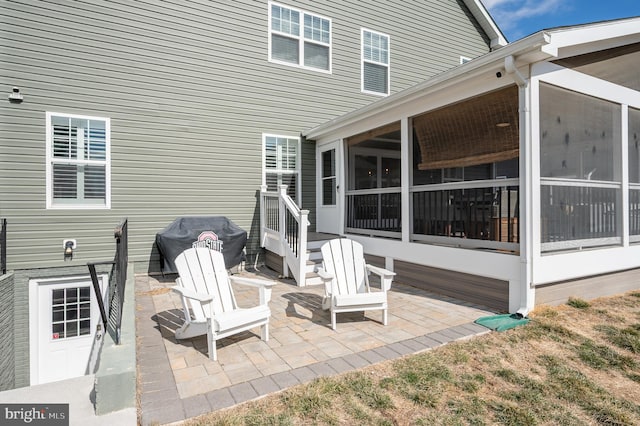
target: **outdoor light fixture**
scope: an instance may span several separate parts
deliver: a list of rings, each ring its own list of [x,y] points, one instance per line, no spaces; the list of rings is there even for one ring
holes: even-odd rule
[[[64,241],[63,239],[64,256],[64,260],[67,261],[71,260],[73,257],[73,252],[76,247],[76,240],[72,239],[65,239]]]
[[[13,87],[11,92],[8,97],[9,101],[15,103],[21,103],[23,100],[23,96],[20,92],[20,89],[17,87]]]

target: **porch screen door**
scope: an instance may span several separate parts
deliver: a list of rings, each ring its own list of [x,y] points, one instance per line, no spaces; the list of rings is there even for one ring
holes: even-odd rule
[[[342,165],[341,144],[339,140],[331,143],[318,147],[318,157],[317,174],[318,178],[317,195],[317,231],[336,234],[341,234],[343,229],[342,222],[342,204],[341,177]]]

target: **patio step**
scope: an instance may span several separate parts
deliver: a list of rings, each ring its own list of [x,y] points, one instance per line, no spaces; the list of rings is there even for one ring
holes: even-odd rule
[[[320,250],[321,246],[328,240],[321,240],[307,243],[307,257],[306,268],[305,285],[319,285],[323,283],[322,279],[320,277],[316,272],[318,267],[320,267],[322,263],[322,254]]]

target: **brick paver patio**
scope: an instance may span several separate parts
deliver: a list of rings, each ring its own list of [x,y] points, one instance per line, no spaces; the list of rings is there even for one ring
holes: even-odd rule
[[[257,330],[236,335],[218,342],[218,362],[208,359],[206,336],[177,342],[173,333],[183,322],[180,298],[170,290],[174,279],[141,275],[136,277],[136,312],[139,406],[141,423],[145,425],[170,423],[231,406],[323,376],[334,375],[432,348],[451,341],[483,333],[488,330],[473,323],[478,317],[493,314],[484,308],[430,293],[395,282],[389,295],[389,326],[381,325],[381,311],[338,314],[337,332],[331,329],[329,312],[321,310],[322,286],[296,287],[291,280],[281,280],[274,288],[271,302],[270,341],[261,342]],[[245,289],[239,286],[235,289],[239,306],[250,306],[257,303],[258,294],[256,289]],[[259,275],[275,278],[267,269]],[[249,276],[255,275],[248,272],[240,273]]]

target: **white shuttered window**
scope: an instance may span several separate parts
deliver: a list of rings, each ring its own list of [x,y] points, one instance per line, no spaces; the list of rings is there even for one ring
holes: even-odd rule
[[[294,201],[299,202],[300,198],[300,177],[299,151],[300,139],[297,137],[292,137],[263,134],[264,158],[264,165],[263,184],[267,186],[267,191],[277,191],[279,185],[287,185],[287,193]]]
[[[323,71],[331,71],[331,23],[330,19],[277,4],[270,4],[270,24],[269,28],[270,38],[270,46],[269,57],[271,61],[278,62]]]
[[[47,112],[46,117],[47,181],[47,208],[110,208],[110,118],[104,118],[54,113]]]
[[[390,63],[389,36],[384,34],[371,31],[366,29],[362,29],[362,92],[371,93],[389,95]]]

